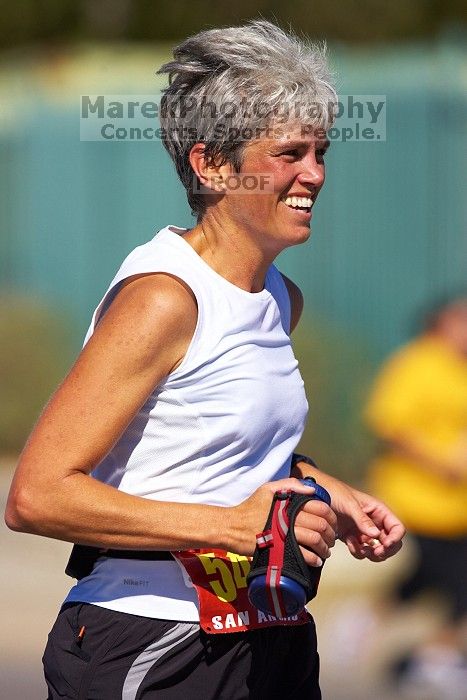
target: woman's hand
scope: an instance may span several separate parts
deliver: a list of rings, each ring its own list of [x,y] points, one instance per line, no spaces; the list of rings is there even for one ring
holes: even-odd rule
[[[331,506],[337,517],[337,537],[346,544],[351,554],[358,559],[367,558],[375,562],[383,561],[397,553],[401,548],[405,529],[401,522],[383,502],[340,481],[303,462],[299,462],[293,470],[293,474],[302,479],[304,475],[311,475],[322,485],[327,489],[331,497]]]
[[[288,478],[264,484],[259,488],[246,500],[231,509],[230,528],[230,540],[227,544],[227,548],[240,554],[252,556],[256,546],[256,535],[264,530],[275,492],[282,489],[289,489],[302,494],[313,494],[314,488],[303,485],[298,479]],[[325,559],[330,556],[330,550],[334,545],[336,537],[337,518],[332,509],[325,503],[319,500],[309,500],[299,512],[295,521],[295,534],[306,563],[310,566],[320,567]]]
[[[376,562],[384,561],[398,552],[402,546],[402,539],[405,533],[405,528],[399,520],[384,503],[373,497],[335,480],[337,483],[335,487],[326,486],[331,491],[332,506],[337,515],[338,529],[338,536],[347,546],[351,554],[358,559],[366,558]]]

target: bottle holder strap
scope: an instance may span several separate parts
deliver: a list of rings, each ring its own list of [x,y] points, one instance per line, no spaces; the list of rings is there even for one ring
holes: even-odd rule
[[[314,494],[310,495],[298,494],[290,490],[283,490],[275,492],[270,511],[263,531],[256,536],[257,545],[254,555],[250,572],[247,579],[248,583],[258,576],[265,575],[266,579],[266,592],[269,598],[270,608],[277,617],[285,617],[287,613],[280,583],[282,576],[294,580],[302,586],[308,602],[316,595],[320,573],[322,567],[308,567],[301,552],[295,536],[294,527],[296,518],[301,508],[310,500],[317,499]]]

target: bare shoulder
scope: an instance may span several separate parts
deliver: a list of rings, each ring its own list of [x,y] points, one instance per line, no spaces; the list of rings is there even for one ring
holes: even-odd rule
[[[195,296],[189,286],[180,278],[164,273],[151,273],[132,277],[125,281],[107,312],[98,325],[90,342],[98,343],[104,339],[108,342],[118,336],[127,347],[137,344],[139,349],[138,353],[142,361],[156,352],[160,354],[162,349],[173,348],[174,352],[183,354],[195,330],[197,319],[197,305]]]
[[[291,306],[291,332],[295,329],[301,317],[304,305],[304,300],[303,295],[300,289],[292,280],[282,273],[281,273],[289,294]]]
[[[127,278],[122,285],[116,297],[120,304],[134,303],[143,304],[143,307],[150,309],[154,306],[161,309],[171,310],[175,315],[180,314],[192,313],[196,318],[197,312],[197,307],[195,295],[187,283],[173,274],[156,272],[137,275]]]

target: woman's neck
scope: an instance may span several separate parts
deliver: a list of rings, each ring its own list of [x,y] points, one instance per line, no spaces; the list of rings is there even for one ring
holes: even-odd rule
[[[258,292],[263,289],[267,271],[275,256],[262,251],[251,237],[239,227],[223,222],[217,221],[215,216],[206,216],[192,229],[184,235],[184,239],[188,242],[202,259],[219,274],[235,285],[249,292]]]

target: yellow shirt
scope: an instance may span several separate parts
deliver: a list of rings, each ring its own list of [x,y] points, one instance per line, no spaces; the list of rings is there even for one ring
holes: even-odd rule
[[[399,438],[412,440],[434,458],[448,457],[464,441],[467,461],[467,361],[438,338],[425,336],[406,346],[392,357],[384,367],[377,380],[368,404],[366,415],[369,424],[378,437],[387,440]],[[467,533],[467,477],[459,483],[432,471],[421,462],[402,455],[388,449],[375,459],[370,470],[370,488],[395,511],[410,531],[418,534],[437,537],[458,536]]]

